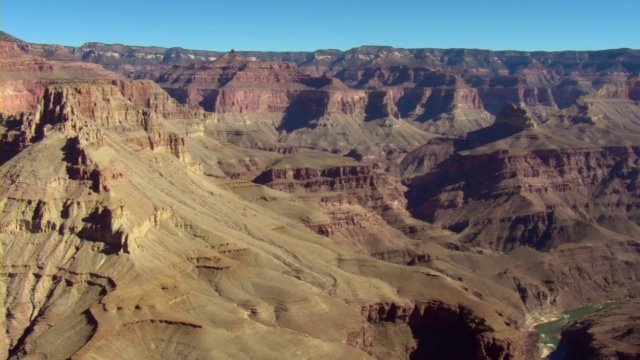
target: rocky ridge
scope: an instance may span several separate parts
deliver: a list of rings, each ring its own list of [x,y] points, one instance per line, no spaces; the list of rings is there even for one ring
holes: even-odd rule
[[[394,265],[350,252],[279,215],[265,214],[264,207],[242,200],[219,187],[193,165],[188,146],[196,148],[201,134],[190,138],[183,132],[194,124],[215,121],[209,114],[179,105],[149,81],[78,82],[48,86],[34,117],[14,118],[5,123],[7,132],[21,134],[4,139],[25,139],[3,165],[2,197],[3,269],[3,302],[9,316],[3,320],[3,342],[7,358],[36,355],[58,358],[110,357],[114,345],[126,350],[123,356],[141,356],[140,352],[198,358],[216,349],[216,354],[253,356],[288,352],[309,354],[309,349],[316,348],[320,357],[379,357],[385,350],[381,324],[366,319],[360,309],[363,304],[382,302],[408,303],[429,300],[436,294],[445,303],[462,303],[469,315],[491,324],[473,341],[479,351],[495,353],[495,358],[533,353],[525,347],[516,323],[505,324],[493,308],[468,295],[459,283],[451,283],[442,275],[428,278],[420,268],[405,268],[399,282]],[[398,324],[398,340],[419,347],[407,324]],[[359,344],[356,333],[369,340]],[[250,342],[252,346],[228,346]],[[154,346],[126,346],[146,343]],[[223,342],[228,350],[220,351]]]
[[[386,219],[390,214],[407,216],[406,203],[403,195],[404,189],[397,178],[347,158],[341,158],[334,155],[309,153],[302,153],[286,157],[272,165],[254,179],[253,183],[265,185],[272,189],[289,193],[309,207],[316,207],[324,216],[319,215],[303,217],[302,221],[305,225],[318,233],[329,237],[340,243],[373,256],[406,263],[418,256],[407,248],[407,240],[402,233],[392,227]]]
[[[38,57],[27,55],[21,49],[20,43],[0,41],[0,71],[2,75],[0,79],[0,93],[2,97],[2,114],[15,114],[26,111],[34,111],[39,103],[45,88],[51,84],[71,80],[117,79],[123,77],[104,69],[99,65],[75,61],[51,61]]]
[[[278,84],[296,88],[304,77],[320,78],[305,84],[317,89],[337,80],[346,86],[340,94],[320,89],[317,94],[310,93],[299,99],[299,103],[314,103],[309,114],[296,114],[295,96],[269,90],[259,91],[230,92],[218,99],[216,89],[222,84],[206,82],[207,74],[222,63],[228,63],[229,54],[213,52],[90,43],[77,48],[22,43],[17,43],[25,52],[58,60],[65,57],[58,55],[63,49],[73,59],[100,63],[111,69],[118,70],[133,78],[147,78],[156,80],[181,102],[200,103],[207,109],[228,113],[240,111],[233,104],[247,104],[242,113],[284,111],[291,105],[292,118],[320,118],[322,114],[337,111],[351,116],[367,112],[365,119],[392,117],[412,120],[414,126],[439,133],[471,131],[491,124],[491,116],[499,113],[506,102],[524,104],[538,121],[572,105],[581,97],[589,95],[638,101],[638,54],[636,50],[626,49],[586,52],[539,52],[495,51],[460,49],[396,49],[389,47],[359,47],[348,51],[324,50],[297,53],[249,52],[234,52],[234,57],[243,57],[242,64],[258,63],[248,67],[263,67],[262,76],[237,76],[240,83],[253,77],[255,83],[270,83],[268,72],[278,73]],[[270,108],[255,107],[261,96],[281,97],[279,101],[268,101]],[[240,69],[235,65],[224,72],[229,76]],[[293,79],[285,73],[297,72]],[[290,126],[283,126],[284,131],[291,132]],[[330,101],[337,96],[346,100]],[[286,70],[277,64],[288,64]]]
[[[594,219],[585,218],[590,213],[600,214],[604,210],[614,216],[632,219],[637,218],[637,158],[639,149],[635,147],[606,147],[601,149],[537,150],[522,154],[511,154],[507,151],[501,150],[486,154],[460,156],[449,161],[438,169],[419,179],[411,179],[414,203],[414,214],[431,222],[441,223],[445,227],[459,233],[465,232],[467,239],[472,242],[483,242],[485,230],[493,234],[506,234],[495,238],[491,235],[486,239],[494,238],[488,245],[498,250],[506,251],[524,245],[543,250],[552,248],[577,236],[571,228],[563,228],[563,222],[570,219],[572,227],[577,220],[585,226]],[[489,219],[479,218],[472,206],[485,206],[489,203],[500,202],[500,199],[512,199],[504,204],[510,210],[504,209],[505,217],[501,217],[501,206],[494,207]],[[616,222],[611,218],[600,218],[599,223],[606,227],[608,221]]]
[[[62,76],[39,83],[29,98],[2,115],[3,181],[3,299],[9,315],[3,323],[8,356],[40,355],[56,358],[107,357],[113,346],[129,349],[127,357],[143,356],[137,348],[189,358],[204,358],[216,348],[220,356],[263,357],[315,353],[318,357],[437,358],[438,354],[476,358],[536,358],[536,337],[527,330],[543,316],[566,308],[638,296],[638,168],[640,117],[635,50],[565,53],[488,52],[472,50],[407,50],[379,47],[301,54],[252,54],[234,52],[212,56],[173,49],[162,63],[157,55],[166,50],[90,44],[95,53],[86,58],[133,77],[152,77],[161,82],[123,80],[117,75],[92,81],[69,81]],[[82,51],[66,47],[30,44],[10,39],[6,59],[19,62],[26,57],[48,69],[74,68]],[[457,354],[454,347],[438,348],[439,336],[464,340],[469,353]],[[27,65],[10,76],[18,83],[41,71]],[[57,346],[63,333],[65,346]]]

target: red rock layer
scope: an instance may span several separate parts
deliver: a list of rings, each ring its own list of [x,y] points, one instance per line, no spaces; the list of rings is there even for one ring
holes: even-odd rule
[[[142,139],[132,137],[129,142],[155,151],[160,150],[169,151],[182,160],[190,163],[190,156],[184,145],[184,139],[174,133],[165,131],[158,123],[159,118],[182,119],[191,119],[201,121],[209,121],[212,115],[183,105],[178,104],[156,85],[150,81],[101,80],[90,82],[81,82],[53,85],[46,88],[37,114],[5,117],[4,121],[9,130],[3,134],[2,140],[3,148],[3,162],[9,156],[13,156],[33,142],[42,139],[52,127],[58,127],[71,134],[85,134],[93,142],[97,142],[104,127],[125,133],[141,130],[147,132]]]
[[[51,61],[27,55],[23,52],[18,43],[6,42],[0,42],[0,67],[2,74],[0,81],[0,95],[3,99],[0,111],[6,114],[15,114],[25,111],[35,111],[40,101],[45,88],[49,85],[60,81],[77,80],[108,79],[123,78],[119,75],[108,71],[99,65],[86,63],[77,61],[71,62]]]
[[[391,86],[378,87],[347,80],[348,84],[359,88],[347,87],[337,78],[309,76],[291,63],[263,62],[253,61],[231,53],[215,61],[184,66],[176,66],[159,77],[157,81],[168,93],[182,103],[202,106],[206,110],[224,114],[274,114],[284,118],[279,128],[290,132],[306,125],[305,120],[314,119],[333,114],[343,114],[361,120],[372,120],[386,118],[408,118],[426,121],[448,112],[466,110],[482,113],[483,107],[478,91],[465,85],[460,78],[446,76],[427,69],[422,69]]]
[[[373,171],[367,165],[358,165],[356,166],[340,166],[323,169],[301,168],[273,168],[267,170],[254,179],[255,183],[264,184],[277,190],[289,192],[332,192],[344,192],[346,197],[338,197],[340,203],[357,203],[378,212],[389,208],[393,208],[404,212],[405,202],[399,182],[389,175],[381,172]]]
[[[613,220],[628,221],[638,214],[640,190],[638,172],[640,148],[620,146],[591,149],[555,149],[537,150],[514,154],[504,150],[475,155],[455,155],[436,170],[411,180],[411,196],[415,215],[437,223],[451,230],[464,233],[468,241],[501,250],[509,250],[522,245],[532,246],[539,249],[547,249],[569,241],[579,241],[580,228],[592,220],[589,214],[598,217],[604,210],[610,218],[600,218],[603,224]],[[479,210],[487,207],[493,208],[491,213]]]

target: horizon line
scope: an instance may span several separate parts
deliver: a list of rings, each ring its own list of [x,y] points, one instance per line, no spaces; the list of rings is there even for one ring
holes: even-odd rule
[[[323,51],[339,51],[343,53],[353,50],[369,47],[388,48],[399,50],[469,50],[495,52],[515,52],[538,53],[542,52],[547,53],[578,52],[592,52],[616,50],[623,50],[640,51],[640,48],[636,49],[631,47],[617,47],[594,49],[578,49],[548,50],[500,49],[493,49],[477,47],[398,47],[391,45],[379,45],[365,44],[352,47],[345,50],[337,48],[317,48],[313,50],[246,50],[235,48],[227,50],[201,49],[190,48],[181,46],[146,45],[132,44],[128,44],[117,42],[88,41],[76,46],[59,43],[52,43],[27,41],[12,35],[4,30],[0,30],[1,34],[9,36],[21,42],[37,45],[51,45],[75,48],[79,48],[85,45],[93,44],[134,47],[172,49],[176,48],[193,51],[203,51],[225,53],[229,52],[233,50],[237,52],[264,52],[287,53],[313,53]],[[4,41],[4,35],[2,41]]]

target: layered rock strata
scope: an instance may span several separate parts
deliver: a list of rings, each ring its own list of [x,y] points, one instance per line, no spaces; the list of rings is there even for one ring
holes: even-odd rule
[[[514,154],[504,150],[480,154],[455,155],[430,173],[411,180],[414,214],[429,221],[439,223],[455,232],[466,234],[468,241],[504,251],[520,246],[529,246],[539,249],[549,249],[566,242],[573,242],[580,227],[584,228],[590,221],[599,222],[603,227],[612,226],[611,221],[636,218],[638,209],[638,157],[640,149],[636,147],[612,147],[597,149],[558,149],[536,150]],[[492,213],[481,216],[475,207],[493,206]],[[589,219],[589,214],[601,214],[602,210],[609,214],[609,218]]]
[[[17,114],[21,112],[35,111],[47,86],[59,82],[71,80],[81,80],[112,79],[122,77],[105,69],[101,66],[77,61],[51,61],[25,54],[20,44],[13,42],[0,41],[0,69],[2,75],[0,79],[0,96],[2,96],[2,103],[1,112],[7,114]]]
[[[305,356],[316,358],[378,358],[387,353],[385,337],[376,336],[359,344],[358,333],[366,340],[368,327],[376,328],[360,309],[368,304],[428,302],[438,293],[443,304],[464,303],[464,322],[488,324],[481,335],[499,345],[492,359],[526,348],[517,325],[508,325],[494,307],[468,295],[461,285],[443,275],[425,276],[424,269],[396,266],[348,251],[279,215],[220,188],[213,179],[188,169],[183,145],[192,140],[172,131],[180,122],[162,116],[182,109],[174,104],[157,104],[153,89],[135,82],[125,85],[117,83],[50,85],[32,123],[18,123],[27,143],[3,164],[2,195],[2,300],[8,316],[2,319],[3,354],[9,358],[35,356],[53,358],[109,358],[117,347],[123,357],[166,356],[188,358]],[[414,341],[406,325],[395,334],[409,342]],[[360,169],[358,177],[369,176],[368,185],[376,177]]]

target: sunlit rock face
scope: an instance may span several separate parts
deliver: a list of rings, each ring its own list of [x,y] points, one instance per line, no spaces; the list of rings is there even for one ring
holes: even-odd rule
[[[6,358],[112,358],[114,347],[125,357],[218,358],[539,359],[538,337],[531,326],[568,308],[640,296],[640,203],[640,115],[638,79],[634,73],[636,50],[562,53],[495,52],[476,50],[398,49],[377,46],[303,53],[222,53],[90,43],[77,48],[10,41],[2,43],[0,139],[2,168],[0,230],[2,242],[2,351]],[[606,331],[596,337],[605,348],[615,345]],[[595,320],[609,325],[614,313]]]

